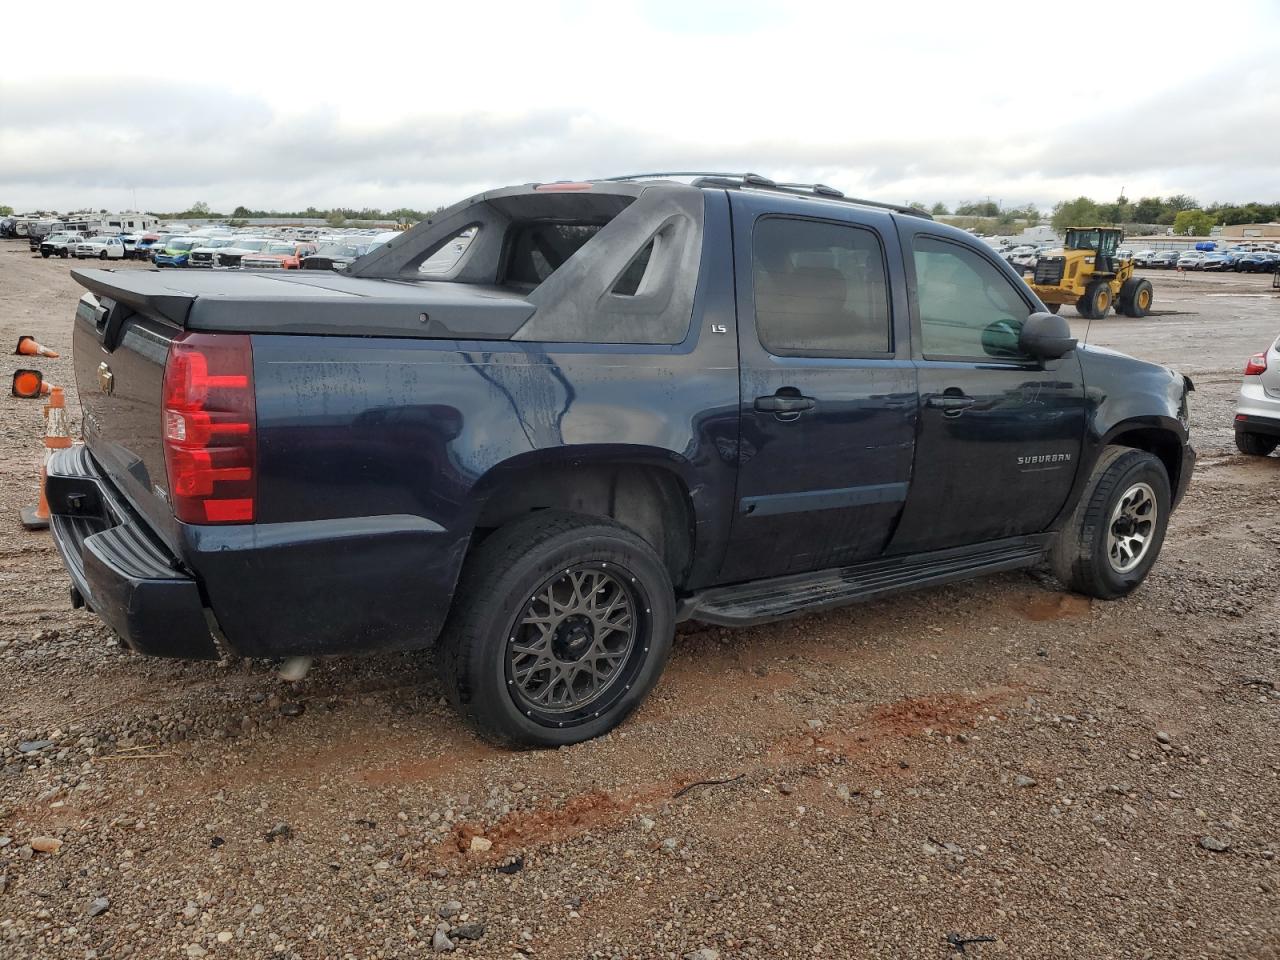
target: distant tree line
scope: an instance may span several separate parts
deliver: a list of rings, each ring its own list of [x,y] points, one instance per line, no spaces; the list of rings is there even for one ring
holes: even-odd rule
[[[1051,222],[1055,229],[1062,230],[1068,227],[1098,224],[1157,224],[1173,227],[1174,233],[1181,235],[1207,236],[1214,226],[1273,222],[1280,218],[1280,203],[1251,202],[1246,204],[1214,203],[1202,206],[1191,196],[1179,194],[1166,197],[1144,197],[1135,202],[1122,195],[1113,203],[1099,203],[1085,196],[1058,203],[1053,210]]]
[[[909,203],[910,207],[939,216],[978,217],[996,221],[998,225],[1009,226],[1023,220],[1032,226],[1041,222],[1041,214],[1034,204],[1003,209],[995,201],[967,202],[959,204],[953,213],[945,203],[937,202],[930,206],[918,201]]]
[[[297,219],[321,219],[336,227],[351,221],[364,221],[375,220],[414,223],[434,216],[442,211],[443,207],[425,211],[408,208],[399,208],[387,211],[376,208],[338,208],[322,209],[311,207],[298,211],[256,210],[239,205],[230,213],[213,211],[205,201],[198,201],[185,210],[168,212],[148,211],[163,220],[206,219],[242,221],[258,218]]]
[[[1135,202],[1122,195],[1114,202],[1099,202],[1083,196],[1056,204],[1048,220],[1055,230],[1061,231],[1072,226],[1142,224],[1171,226],[1178,235],[1207,236],[1214,226],[1280,221],[1280,203],[1214,203],[1203,206],[1189,195],[1177,194],[1164,197],[1143,197]],[[938,216],[982,218],[984,227],[1010,226],[1018,222],[1036,225],[1046,219],[1033,204],[1005,209],[992,200],[960,202],[953,212],[943,201],[929,205],[917,201],[909,203],[909,207]]]

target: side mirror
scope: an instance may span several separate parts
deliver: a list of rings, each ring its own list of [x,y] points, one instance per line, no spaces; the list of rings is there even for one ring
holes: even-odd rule
[[[1059,315],[1048,313],[1032,313],[1022,325],[1018,342],[1019,348],[1024,354],[1043,360],[1058,359],[1075,349],[1078,341],[1072,336],[1068,321]]]

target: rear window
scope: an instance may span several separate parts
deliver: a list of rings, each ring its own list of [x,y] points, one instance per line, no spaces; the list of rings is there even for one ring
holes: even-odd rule
[[[558,222],[541,221],[517,225],[510,232],[509,249],[504,282],[523,288],[533,288],[542,283],[602,229],[602,223]]]

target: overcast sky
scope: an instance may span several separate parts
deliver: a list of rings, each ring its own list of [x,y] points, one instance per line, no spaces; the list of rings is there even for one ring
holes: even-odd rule
[[[782,179],[825,182],[856,195],[891,201],[986,199],[1043,205],[1085,193],[1099,199],[1188,192],[1202,201],[1280,200],[1280,3],[1252,2],[1064,5],[963,3],[648,2],[396,3],[87,3],[4,3],[6,52],[0,59],[0,203],[18,208],[133,207],[175,211],[202,199],[215,208],[436,207],[490,186],[653,170],[749,170]]]

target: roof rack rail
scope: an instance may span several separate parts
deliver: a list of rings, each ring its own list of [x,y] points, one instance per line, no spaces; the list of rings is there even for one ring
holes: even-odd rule
[[[631,174],[604,178],[599,178],[604,182],[611,182],[642,179],[652,179],[666,177],[687,177],[724,179],[764,186],[773,186],[773,181],[759,175],[751,173],[732,173],[708,171],[666,171],[664,172]]]
[[[812,196],[879,208],[903,214],[933,220],[932,216],[927,212],[909,206],[845,196],[842,191],[821,183],[800,183],[778,182],[757,174],[713,172],[686,171],[636,174],[603,178],[605,182],[670,177],[694,177],[692,185],[696,187],[714,187],[730,189],[750,188],[776,191],[799,196]]]
[[[925,211],[910,206],[846,196],[843,192],[824,184],[778,183],[773,189],[802,195],[811,194],[829,199],[836,199],[855,204],[885,209],[911,216],[932,220],[932,215]]]

